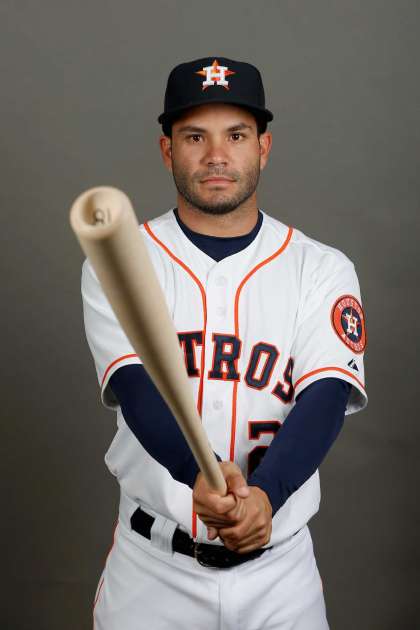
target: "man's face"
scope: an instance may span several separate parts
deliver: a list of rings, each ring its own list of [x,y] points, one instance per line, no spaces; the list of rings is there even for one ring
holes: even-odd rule
[[[194,107],[172,124],[172,140],[169,153],[170,165],[178,192],[190,205],[206,213],[219,215],[229,213],[245,202],[255,193],[258,183],[260,171],[266,163],[261,164],[261,149],[255,117],[243,108],[222,104],[211,104]]]

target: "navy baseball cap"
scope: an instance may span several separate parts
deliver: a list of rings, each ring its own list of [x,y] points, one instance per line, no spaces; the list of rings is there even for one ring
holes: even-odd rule
[[[190,108],[201,104],[218,103],[225,103],[243,107],[249,110],[258,118],[268,122],[273,119],[273,114],[265,106],[265,95],[261,75],[258,69],[250,63],[236,61],[220,57],[207,57],[179,64],[170,72],[165,93],[164,106],[164,112],[158,117],[158,121],[165,128],[180,114]]]

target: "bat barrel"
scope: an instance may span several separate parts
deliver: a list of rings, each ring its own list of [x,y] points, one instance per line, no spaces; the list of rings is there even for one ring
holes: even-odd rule
[[[191,387],[178,337],[144,240],[141,236],[138,223],[129,198],[122,191],[109,187],[97,187],[82,193],[75,201],[70,212],[70,222],[83,250],[90,261],[105,294],[121,326],[148,373],[173,413],[209,485],[225,494],[226,484],[219,465],[210,446],[193,398]]]

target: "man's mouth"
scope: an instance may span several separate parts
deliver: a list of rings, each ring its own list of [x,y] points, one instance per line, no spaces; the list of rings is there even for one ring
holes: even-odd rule
[[[231,182],[235,180],[233,180],[225,177],[221,177],[215,176],[214,177],[210,177],[200,181],[202,181],[202,183],[209,182]]]

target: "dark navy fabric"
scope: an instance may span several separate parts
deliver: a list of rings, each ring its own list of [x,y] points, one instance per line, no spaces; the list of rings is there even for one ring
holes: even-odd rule
[[[344,414],[351,388],[350,384],[338,378],[324,378],[307,386],[296,399],[296,403],[270,445],[261,461],[248,480],[249,485],[258,485],[266,492],[272,505],[273,515],[285,502],[317,469],[337,436],[344,422]],[[111,376],[109,383],[120,405],[125,421],[147,452],[170,472],[173,478],[193,488],[199,469],[187,443],[170,410],[142,365],[128,365],[120,368]],[[221,237],[199,234],[189,229],[179,217],[178,210],[174,209],[176,220],[187,237],[199,248],[217,261],[240,251],[249,245],[259,232],[263,219],[262,213],[258,210],[258,220],[253,229],[246,235],[233,237]]]
[[[143,365],[129,365],[119,368],[111,377],[109,383],[113,392],[120,404],[124,419],[143,447],[153,458],[166,468],[174,479],[193,488],[199,469],[194,457],[172,413],[148,374]]]
[[[349,383],[337,378],[324,378],[309,385],[297,396],[295,405],[274,437],[262,460],[248,479],[248,485],[256,485],[266,492],[270,500],[274,514],[287,500],[317,469],[340,432],[344,421],[345,411],[351,388]]]
[[[258,233],[261,227],[263,219],[263,213],[258,209],[258,217],[257,222],[253,229],[247,234],[241,236],[225,237],[206,235],[195,232],[186,226],[179,216],[178,209],[174,208],[174,213],[178,223],[185,234],[195,245],[209,256],[218,262],[224,258],[240,251],[249,245],[254,239]]]

